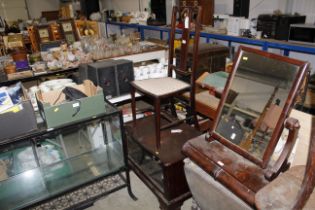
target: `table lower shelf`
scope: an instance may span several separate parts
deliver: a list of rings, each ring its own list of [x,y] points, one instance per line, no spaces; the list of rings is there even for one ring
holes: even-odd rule
[[[180,190],[181,192],[178,196],[171,199],[168,199],[169,195],[175,193],[164,189],[162,185],[165,183],[169,183],[169,181],[167,177],[165,177],[166,180],[162,180],[164,179],[164,175],[164,174],[169,172],[161,171],[155,171],[155,173],[149,173],[145,172],[141,166],[141,165],[137,164],[135,160],[131,157],[130,158],[129,156],[128,161],[130,167],[134,172],[144,183],[155,195],[159,201],[161,210],[180,210],[181,206],[182,206],[183,202],[190,198],[191,198],[191,193],[188,188],[186,183],[182,183],[182,185],[178,187],[181,188],[186,188],[186,190]],[[183,175],[183,174],[182,170],[178,170],[178,168],[173,169],[179,173],[177,175],[179,179],[180,181]],[[162,181],[163,183],[160,182]]]
[[[161,146],[159,155],[155,153],[155,125],[154,116],[149,116],[137,120],[135,125],[132,121],[125,124],[127,140],[128,156],[128,162],[130,167],[135,173],[155,195],[159,201],[161,210],[179,210],[184,201],[191,197],[191,194],[188,187],[184,172],[184,165],[183,161],[185,157],[181,152],[182,146],[190,139],[201,134],[190,126],[184,123],[178,125],[161,131]],[[172,132],[172,129],[179,129],[183,132],[177,133]],[[162,118],[161,123],[162,125],[168,122]]]
[[[21,173],[6,180],[0,182],[0,210],[13,209],[21,209],[42,201],[49,199],[84,185],[100,179],[103,177],[109,176],[124,170],[125,166],[120,142],[115,142],[92,151],[74,157],[48,166],[35,168]]]

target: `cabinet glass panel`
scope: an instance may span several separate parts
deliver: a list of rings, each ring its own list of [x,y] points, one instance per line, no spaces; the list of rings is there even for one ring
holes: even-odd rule
[[[39,160],[41,166],[46,166],[63,160],[77,156],[96,149],[100,148],[105,145],[105,136],[103,132],[103,127],[104,123],[98,123],[94,124],[91,124],[87,126],[73,127],[65,129],[54,133],[50,133],[44,136],[43,136],[42,140],[37,143],[36,148]]]
[[[45,198],[49,196],[49,192],[46,188],[41,172],[39,168],[34,169],[26,171],[18,175],[4,181],[0,182],[0,209],[3,210],[16,209],[25,205],[31,202],[35,202]]]
[[[143,149],[135,142],[132,139],[131,141],[128,137],[128,155],[130,159],[132,159],[133,163],[140,167],[143,172],[149,176],[157,188],[163,193],[165,192],[163,181],[163,173],[162,168],[158,161],[152,156]]]
[[[49,132],[41,136],[36,142],[33,147],[30,142],[22,147],[14,147],[9,151],[1,152],[0,160],[7,158],[9,163],[15,158],[15,164],[17,169],[9,170],[8,174],[3,176],[0,182],[0,209],[18,209],[59,194],[101,177],[105,176],[123,169],[125,165],[123,155],[122,142],[119,117],[118,114],[111,117],[107,117],[103,120],[97,119],[87,124],[82,123],[55,131]],[[38,160],[36,163],[36,156]]]
[[[27,171],[33,169],[37,167],[37,165],[34,154],[33,149],[31,142],[27,141],[25,142],[17,143],[13,144],[0,148],[0,181],[3,181],[9,178],[17,175],[25,171]]]

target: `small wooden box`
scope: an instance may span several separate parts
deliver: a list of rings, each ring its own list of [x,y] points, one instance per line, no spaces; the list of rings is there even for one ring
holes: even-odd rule
[[[64,39],[64,38],[61,31],[60,24],[56,23],[52,23],[49,25],[52,37],[52,40],[55,41],[59,41]]]
[[[76,20],[75,23],[76,26],[78,31],[78,34],[80,38],[86,36],[95,36],[99,37],[99,29],[98,22],[94,21],[90,21]],[[91,30],[93,31],[88,31],[86,34],[86,30]]]

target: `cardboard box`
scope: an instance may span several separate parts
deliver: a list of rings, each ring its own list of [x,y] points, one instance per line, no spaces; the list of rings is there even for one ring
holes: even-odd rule
[[[18,108],[12,110],[18,110],[20,111],[13,112],[9,112],[2,114],[0,114],[0,133],[1,133],[0,137],[0,141],[2,141],[6,139],[13,138],[29,132],[33,131],[37,129],[37,123],[33,107],[30,100],[26,100],[19,104],[15,105]]]
[[[62,90],[51,91],[46,93],[38,92],[36,95],[40,112],[42,116],[46,122],[47,128],[54,128],[66,124],[85,119],[90,118],[105,112],[105,105],[103,92],[102,88],[94,86],[92,82],[88,80],[84,80],[83,84],[74,86],[73,87],[83,92],[88,96],[74,101],[66,101],[65,96],[62,92]]]

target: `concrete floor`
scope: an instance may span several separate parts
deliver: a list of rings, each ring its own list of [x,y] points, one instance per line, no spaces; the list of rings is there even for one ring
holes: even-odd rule
[[[138,201],[133,201],[129,196],[126,188],[113,193],[95,202],[93,206],[86,210],[159,210],[159,204],[157,199],[154,195],[135,174],[131,171],[131,183],[134,194],[138,197]],[[182,210],[191,210],[192,199],[188,199],[182,207]]]

